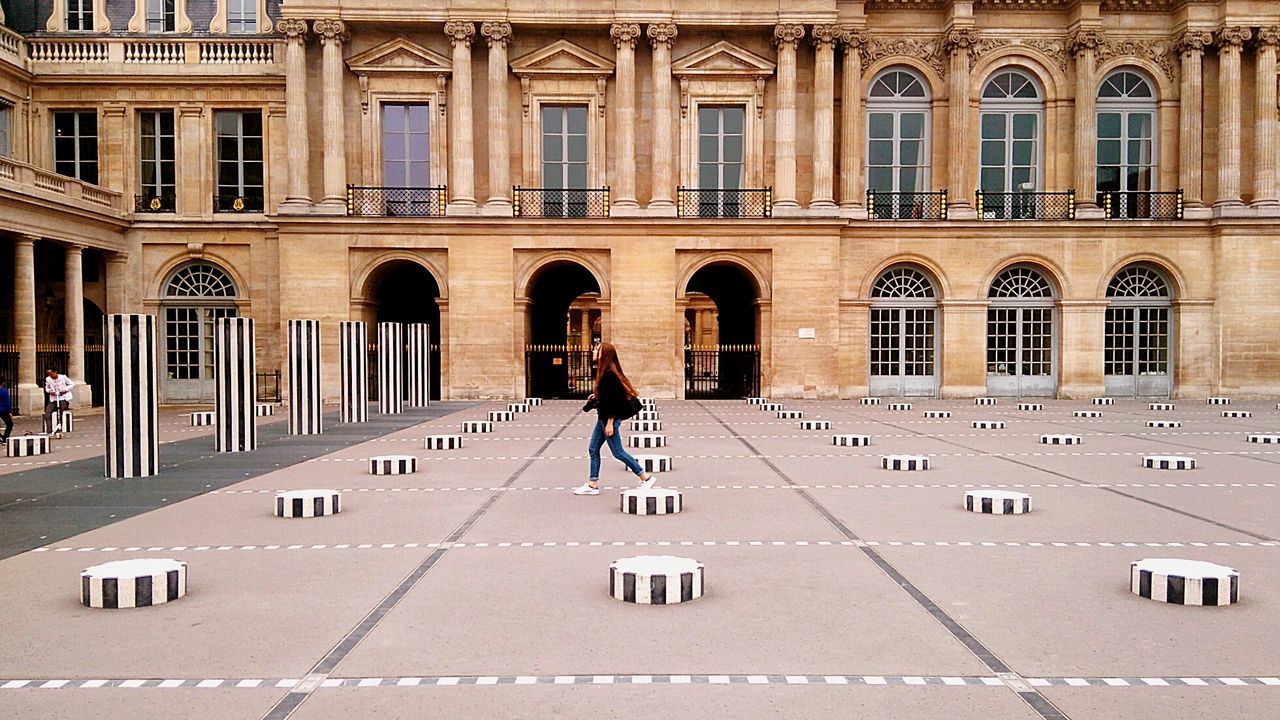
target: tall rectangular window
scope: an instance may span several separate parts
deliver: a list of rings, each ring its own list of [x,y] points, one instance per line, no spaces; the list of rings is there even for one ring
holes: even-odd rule
[[[927,185],[929,164],[925,153],[927,118],[925,112],[884,111],[868,112],[868,189],[877,192],[916,193],[925,191]]]
[[[383,185],[387,187],[428,187],[430,183],[429,138],[429,106],[425,104],[384,104],[382,121],[383,145]]]
[[[261,212],[263,208],[264,175],[262,115],[260,111],[220,111],[215,113],[217,190],[217,200],[214,211],[229,212]]]
[[[543,215],[551,217],[584,217],[588,208],[587,196],[588,168],[587,106],[583,105],[543,105],[542,110],[542,159]]]
[[[176,25],[176,0],[146,0],[146,13],[147,31],[152,33],[161,32],[174,32]]]
[[[54,172],[92,184],[98,184],[98,119],[96,111],[57,111],[53,113],[54,135]]]
[[[173,111],[145,111],[139,113],[139,194],[142,198],[142,210],[156,212],[173,212],[176,191],[175,124]]]
[[[12,122],[13,114],[11,105],[0,102],[0,156],[8,157],[12,155]]]
[[[93,4],[94,0],[66,0],[66,30],[71,31],[84,31],[88,32],[94,30]]]
[[[1039,182],[1038,162],[1039,158],[1039,114],[1035,112],[995,112],[981,114],[981,164],[980,185],[983,192],[998,193],[1031,192],[1037,189]]]
[[[1152,191],[1155,162],[1153,151],[1153,136],[1154,112],[1144,111],[1125,112],[1100,112],[1097,116],[1098,139],[1097,150],[1097,188],[1098,192],[1113,191],[1140,192]]]
[[[737,190],[741,188],[744,159],[744,132],[745,108],[741,106],[705,107],[698,110],[699,158],[698,180],[700,189]]]
[[[233,34],[250,34],[258,32],[258,12],[257,3],[261,0],[224,0],[227,4],[227,32]]]

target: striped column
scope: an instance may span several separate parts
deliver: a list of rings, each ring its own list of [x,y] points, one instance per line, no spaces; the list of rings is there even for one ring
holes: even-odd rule
[[[320,322],[316,320],[289,320],[287,326],[288,344],[289,400],[289,434],[294,435],[307,435],[323,433],[322,414],[322,397],[320,359]]]
[[[379,411],[384,414],[400,414],[403,409],[402,387],[403,371],[403,351],[402,326],[398,323],[378,323],[378,357]]]
[[[215,448],[217,452],[248,452],[256,449],[256,364],[254,319],[242,317],[231,317],[216,319],[214,330],[215,424]]]
[[[157,336],[155,316],[139,314],[109,314],[104,319],[105,446],[104,461],[104,475],[108,478],[130,478],[151,476],[158,473],[158,451]]]
[[[344,321],[339,323],[340,367],[341,382],[340,421],[345,423],[368,422],[367,330],[367,323],[359,321]]]
[[[430,325],[423,323],[411,323],[406,325],[407,355],[405,370],[407,374],[408,400],[410,407],[427,407],[430,403],[431,388],[430,341]]]

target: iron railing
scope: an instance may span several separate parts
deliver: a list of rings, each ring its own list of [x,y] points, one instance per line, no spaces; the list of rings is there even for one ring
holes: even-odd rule
[[[176,194],[166,194],[158,195],[152,194],[140,194],[134,196],[134,213],[174,213],[176,209]]]
[[[977,217],[984,220],[1069,220],[1076,218],[1076,199],[1074,189],[1063,192],[987,192],[979,190],[975,192]]]
[[[407,217],[444,217],[447,201],[446,186],[432,187],[384,187],[347,185],[347,216]]]
[[[947,190],[931,192],[879,192],[869,189],[866,194],[868,220],[947,220]]]
[[[545,188],[527,188],[517,186],[513,188],[513,217],[573,218],[591,218],[608,217],[610,213],[610,190],[608,186],[600,188],[563,189]]]
[[[531,344],[526,346],[525,356],[526,368],[526,395],[533,397],[564,398],[585,398],[593,391],[595,371],[591,350],[564,344]]]
[[[1106,191],[1097,193],[1097,204],[1104,209],[1104,216],[1109,219],[1156,220],[1183,220],[1183,190],[1180,188],[1174,191]]]
[[[369,402],[376,402],[380,400],[380,383],[378,357],[378,345],[376,341],[367,344],[366,361],[366,373],[368,397]],[[431,400],[440,400],[440,380],[442,376],[441,359],[441,345],[434,342],[429,345],[431,375],[430,380]],[[407,372],[401,372],[401,396],[404,401],[409,400],[409,378]]]
[[[763,188],[739,189],[704,189],[679,187],[677,195],[677,209],[679,217],[721,218],[772,218],[772,186]]]
[[[216,194],[213,198],[213,208],[215,213],[261,213],[264,209],[264,198],[260,195],[242,195]]]
[[[690,399],[716,399],[753,397],[760,395],[760,346],[752,344],[726,344],[728,345],[685,346],[685,398]]]
[[[281,370],[274,370],[276,371],[256,372],[257,388],[257,400],[260,402],[272,402],[279,403],[282,401],[281,390]]]

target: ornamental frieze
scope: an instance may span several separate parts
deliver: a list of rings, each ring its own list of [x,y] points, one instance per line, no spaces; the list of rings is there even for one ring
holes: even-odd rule
[[[1160,68],[1167,79],[1176,78],[1177,68],[1174,52],[1175,42],[1162,38],[1118,38],[1109,39],[1100,46],[1097,53],[1097,62],[1101,65],[1114,58],[1135,58],[1147,60]]]
[[[887,37],[871,36],[863,46],[863,55],[865,64],[872,64],[883,58],[894,57],[910,57],[922,60],[941,78],[945,79],[947,67],[946,57],[941,39],[934,37],[927,38],[911,37]]]

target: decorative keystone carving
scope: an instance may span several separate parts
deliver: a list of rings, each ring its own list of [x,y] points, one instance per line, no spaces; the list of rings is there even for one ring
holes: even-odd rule
[[[1099,29],[1077,29],[1068,36],[1068,45],[1074,55],[1078,55],[1088,51],[1095,51],[1105,43],[1105,35],[1103,31]]]
[[[797,48],[800,41],[805,37],[805,30],[803,25],[795,24],[781,24],[774,27],[773,42],[781,48],[788,47],[793,50]]]
[[[641,33],[639,25],[634,23],[615,23],[610,28],[610,35],[615,46],[620,49],[625,45],[630,49],[634,49],[637,39],[641,37]]]
[[[473,23],[469,21],[448,21],[444,27],[444,34],[450,38],[452,43],[456,45],[459,44],[470,46],[473,41],[475,34],[475,28]]]
[[[811,36],[815,46],[828,45],[833,45],[843,38],[843,29],[836,25],[814,25]]]
[[[489,47],[506,47],[510,41],[512,34],[512,28],[510,24],[505,22],[484,21],[481,27],[481,34],[486,40]]]
[[[1217,36],[1217,43],[1220,49],[1232,48],[1241,48],[1251,37],[1251,31],[1248,27],[1234,26],[1229,26],[1218,29]]]
[[[649,38],[652,45],[664,44],[669,48],[673,45],[674,41],[678,34],[678,30],[675,24],[669,23],[657,23],[647,25],[646,33]]]
[[[949,53],[954,53],[962,50],[967,51],[979,43],[979,36],[976,30],[969,28],[954,29],[947,33],[943,40],[943,47]]]
[[[305,39],[308,30],[307,24],[304,20],[292,18],[279,20],[276,24],[276,29],[285,36],[288,40],[292,41]]]
[[[313,32],[319,37],[322,44],[333,42],[341,43],[349,38],[346,25],[343,21],[335,19],[320,19],[313,22]]]
[[[1175,41],[1175,49],[1180,53],[1186,53],[1190,52],[1201,53],[1213,43],[1213,35],[1211,32],[1202,30],[1189,30]]]

